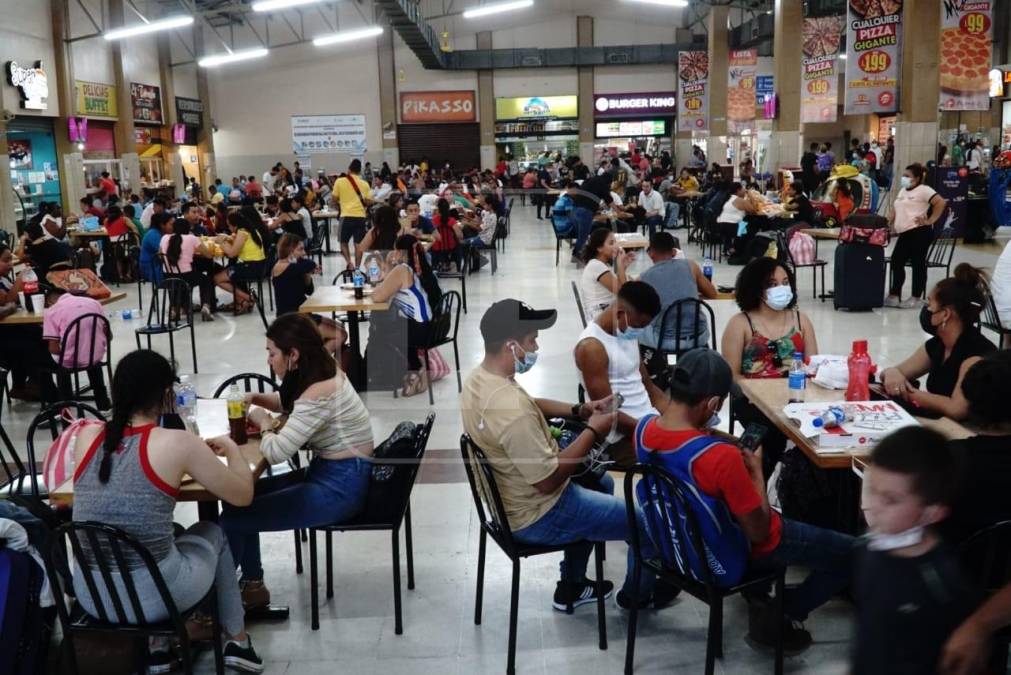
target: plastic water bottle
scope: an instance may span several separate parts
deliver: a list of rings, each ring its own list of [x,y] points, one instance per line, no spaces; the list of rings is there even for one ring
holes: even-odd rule
[[[180,377],[180,382],[175,386],[176,398],[176,406],[177,412],[188,428],[195,433],[196,425],[195,415],[196,411],[196,401],[197,397],[195,388],[186,374]]]
[[[789,371],[788,379],[789,395],[789,403],[802,403],[805,401],[806,379],[806,369],[803,359],[803,353],[795,351]]]
[[[867,351],[867,340],[858,340],[853,342],[852,352],[848,358],[848,384],[845,397],[846,401],[866,401],[870,399],[869,386],[869,381],[871,366],[871,359]]]
[[[704,260],[702,269],[703,273],[707,280],[712,281],[713,273],[713,264],[711,258],[707,256]]]
[[[374,256],[370,261],[368,269],[369,282],[374,285],[379,283],[381,275],[381,270]]]
[[[839,426],[848,419],[853,419],[842,406],[831,406],[811,423],[817,428],[831,428]]]

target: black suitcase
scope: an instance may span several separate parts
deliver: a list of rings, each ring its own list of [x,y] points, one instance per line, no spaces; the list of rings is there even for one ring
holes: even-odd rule
[[[848,243],[837,246],[835,254],[834,281],[834,305],[836,309],[865,310],[882,307],[885,290],[885,277],[884,248],[875,245],[856,243]]]

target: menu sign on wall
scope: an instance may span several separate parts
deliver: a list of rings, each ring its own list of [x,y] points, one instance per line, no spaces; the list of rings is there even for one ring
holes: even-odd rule
[[[708,88],[709,68],[708,53],[704,51],[680,51],[678,58],[678,74],[680,93],[680,102],[678,118],[678,131],[705,131],[708,127]]]
[[[756,114],[756,82],[758,58],[756,49],[730,50],[728,85],[727,108],[728,132],[732,134],[740,134],[747,130],[754,131]]]
[[[902,0],[849,0],[847,20],[847,62],[845,84],[845,115],[895,112],[898,107],[898,80],[900,69],[902,14],[903,6]]]
[[[543,96],[512,98],[496,98],[496,120],[516,120],[558,118],[562,119],[571,118],[578,118],[578,97],[574,95],[566,96]]]
[[[989,110],[990,81],[989,74],[992,63],[991,45],[992,19],[992,0],[941,0],[941,56],[939,64],[940,82],[940,110]]]
[[[160,87],[136,83],[131,83],[131,97],[135,124],[162,125],[163,121],[160,92]]]
[[[333,154],[339,153],[359,156],[367,153],[367,131],[365,114],[343,115],[291,116],[293,151],[296,155]]]
[[[843,31],[845,27],[845,17],[839,15],[804,19],[802,31],[801,104],[801,123],[833,122],[837,121],[838,91],[838,73],[837,66]]]
[[[477,121],[475,97],[474,91],[437,91],[433,92],[404,92],[400,94],[401,122],[405,124],[418,123],[471,122]]]
[[[178,122],[184,125],[198,128],[202,127],[202,117],[204,110],[203,104],[200,100],[181,97],[176,97],[175,102]]]
[[[667,121],[662,119],[653,120],[596,122],[596,138],[628,138],[662,136],[667,135]]]
[[[77,80],[75,84],[76,106],[76,113],[81,116],[102,117],[109,117],[114,118],[118,117],[117,94],[115,86]]]

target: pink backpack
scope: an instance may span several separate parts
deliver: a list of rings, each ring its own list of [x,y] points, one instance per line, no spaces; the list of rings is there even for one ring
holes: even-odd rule
[[[791,256],[795,265],[803,265],[815,263],[815,241],[813,237],[803,232],[798,232],[794,233],[790,240],[788,245]]]
[[[74,450],[79,433],[88,426],[105,424],[101,421],[93,419],[74,419],[68,409],[63,411],[62,415],[65,421],[70,423],[52,444],[46,453],[43,465],[43,482],[50,490],[54,490],[73,478],[75,467]]]

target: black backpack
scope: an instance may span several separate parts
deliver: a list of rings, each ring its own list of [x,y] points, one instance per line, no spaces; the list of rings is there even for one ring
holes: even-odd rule
[[[373,463],[364,512],[369,514],[370,520],[391,520],[396,517],[397,497],[404,492],[416,468],[410,462],[415,456],[417,437],[423,427],[409,421],[399,423],[391,436],[378,446],[373,453]]]

